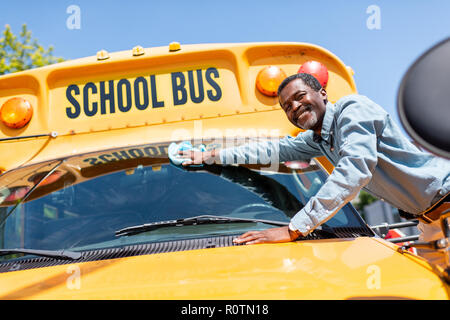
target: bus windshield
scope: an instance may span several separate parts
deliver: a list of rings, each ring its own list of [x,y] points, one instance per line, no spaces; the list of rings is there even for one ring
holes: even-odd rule
[[[263,171],[255,165],[206,165],[202,167],[182,169],[171,164],[163,152],[158,155],[158,150],[164,151],[165,146],[146,145],[140,147],[111,150],[92,154],[78,155],[66,159],[48,176],[49,170],[55,167],[55,162],[23,168],[0,177],[3,187],[0,191],[0,248],[28,248],[48,250],[76,250],[99,249],[139,243],[157,242],[210,236],[238,234],[251,230],[274,227],[263,223],[234,223],[177,227],[163,227],[153,231],[132,236],[116,237],[115,231],[124,228],[141,224],[185,218],[203,215],[212,215],[281,221],[287,223],[319,189],[328,176],[314,160],[303,169],[290,163],[280,164],[278,171]],[[330,228],[350,227],[364,228],[365,224],[351,205],[347,205],[324,225]],[[48,175],[32,193],[22,199],[39,177],[46,173]],[[154,152],[152,156],[147,156],[145,150]]]

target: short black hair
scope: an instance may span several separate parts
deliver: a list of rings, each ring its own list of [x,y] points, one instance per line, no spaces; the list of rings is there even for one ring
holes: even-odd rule
[[[318,80],[313,76],[311,74],[305,73],[297,73],[285,78],[278,88],[277,94],[278,98],[283,88],[294,79],[300,79],[308,86],[312,89],[318,92],[322,89],[322,87]]]

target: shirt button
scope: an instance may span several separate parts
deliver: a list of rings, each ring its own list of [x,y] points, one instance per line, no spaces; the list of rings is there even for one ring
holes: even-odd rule
[[[310,230],[311,228],[308,224],[306,227],[306,230]]]

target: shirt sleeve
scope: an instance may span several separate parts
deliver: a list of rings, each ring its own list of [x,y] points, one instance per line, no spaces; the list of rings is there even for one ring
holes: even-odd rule
[[[343,102],[336,124],[336,141],[340,157],[333,171],[315,196],[311,197],[305,206],[291,220],[292,225],[302,233],[307,234],[332,217],[347,203],[356,196],[361,188],[368,184],[377,164],[377,137],[383,131],[385,120],[385,113],[381,107],[376,106],[367,99],[350,99]]]
[[[221,149],[219,153],[221,164],[277,164],[284,161],[303,160],[307,160],[322,155],[321,151],[313,141],[311,132],[301,132],[296,137],[288,136],[281,139],[273,139],[261,140],[245,144],[240,146]]]

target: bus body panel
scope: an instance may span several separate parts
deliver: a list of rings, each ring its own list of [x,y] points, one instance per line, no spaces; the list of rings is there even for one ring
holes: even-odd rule
[[[0,139],[25,136],[44,135],[48,136],[0,142],[0,154],[8,155],[0,158],[0,170],[4,172],[22,165],[72,154],[80,150],[91,150],[99,145],[109,146],[131,128],[138,134],[154,141],[176,135],[174,128],[193,130],[196,121],[213,130],[220,130],[224,136],[227,130],[262,130],[260,134],[283,136],[287,134],[295,135],[300,131],[286,119],[276,97],[265,96],[256,89],[255,83],[258,72],[266,66],[273,65],[280,67],[287,75],[296,73],[301,64],[312,59],[321,61],[328,67],[329,77],[327,88],[330,102],[334,102],[342,96],[357,92],[351,70],[329,51],[314,45],[303,43],[272,43],[195,45],[184,45],[180,51],[169,52],[167,47],[146,49],[145,55],[134,57],[130,51],[112,53],[109,59],[100,61],[93,57],[74,60],[0,77],[0,106],[12,97],[20,96],[28,100],[34,109],[34,115],[29,124],[21,129],[10,129],[0,122]]]
[[[156,254],[41,268],[0,274],[0,299],[190,299],[225,299],[229,300],[242,299],[418,299],[448,299],[448,292],[437,276],[428,270],[424,262],[413,256],[401,255],[380,240],[364,238],[303,241],[275,245],[269,244],[226,247]]]

